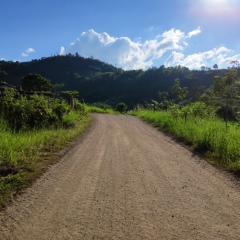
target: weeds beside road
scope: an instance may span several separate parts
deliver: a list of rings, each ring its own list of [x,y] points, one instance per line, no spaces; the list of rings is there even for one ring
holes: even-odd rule
[[[217,118],[213,118],[189,117],[186,122],[185,118],[178,117],[174,117],[171,113],[164,111],[158,111],[140,110],[131,112],[131,114],[139,117],[143,119],[149,123],[157,127],[163,131],[174,136],[178,140],[190,146],[193,151],[197,151],[207,158],[213,164],[224,169],[236,172],[240,170],[240,130],[239,125],[235,124],[229,125],[227,129],[226,129],[224,121]]]

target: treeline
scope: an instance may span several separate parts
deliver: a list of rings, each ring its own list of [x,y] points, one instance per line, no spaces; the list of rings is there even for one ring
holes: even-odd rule
[[[214,75],[223,76],[228,70],[222,70],[206,68],[199,70],[189,70],[188,68],[180,66],[172,67],[167,67],[163,66],[151,68],[145,71],[141,70],[137,70],[125,71],[121,69],[92,58],[85,58],[78,55],[69,54],[65,56],[57,56],[49,57],[22,63],[18,62],[12,62],[0,61],[0,80],[14,85],[21,85],[20,78],[31,73],[35,74],[37,73],[46,78],[51,80],[52,84],[62,84],[62,90],[79,91],[79,100],[89,103],[94,103],[99,102],[106,103],[114,107],[120,102],[125,102],[131,109],[138,104],[159,99],[158,92],[169,91],[176,78],[180,79],[182,86],[189,88],[189,100],[196,101],[213,83]]]

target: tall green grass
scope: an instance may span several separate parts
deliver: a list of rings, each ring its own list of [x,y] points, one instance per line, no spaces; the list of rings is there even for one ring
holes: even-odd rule
[[[86,117],[79,116],[74,112],[69,114],[64,121],[68,128],[59,128],[35,130],[25,132],[21,132],[15,133],[7,130],[4,124],[0,127],[0,166],[7,166],[18,167],[26,164],[39,157],[44,152],[48,151],[50,152],[60,148],[66,142],[72,139],[82,131],[86,125]],[[70,125],[73,128],[69,128]]]
[[[60,128],[33,130],[25,132],[13,132],[8,128],[6,123],[2,120],[0,120],[0,208],[6,204],[12,193],[21,189],[24,185],[33,180],[32,178],[36,178],[36,173],[39,173],[39,168],[43,168],[52,161],[45,160],[64,147],[75,138],[85,131],[89,124],[90,120],[90,116],[87,114],[83,114],[80,112],[73,111],[64,117],[64,127]]]
[[[86,111],[90,113],[100,113],[113,114],[117,114],[120,113],[111,108],[101,108],[96,106],[86,105],[85,104]]]
[[[144,110],[138,110],[131,113],[141,118],[159,128],[165,132],[170,134],[174,136],[177,140],[181,141],[191,146],[193,150],[200,152],[207,157],[217,165],[221,166],[229,170],[240,170],[240,132],[239,125],[235,124],[230,125],[227,130],[226,127],[225,122],[217,118],[209,117],[204,118],[196,117],[190,117],[186,120],[180,117],[175,117],[170,113],[165,111],[161,111],[157,112]]]

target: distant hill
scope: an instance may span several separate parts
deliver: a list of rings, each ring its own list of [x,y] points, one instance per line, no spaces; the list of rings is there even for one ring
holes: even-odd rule
[[[75,90],[79,91],[79,99],[89,103],[102,102],[106,102],[114,107],[119,102],[124,102],[131,107],[139,103],[141,104],[152,99],[159,100],[158,95],[158,91],[169,91],[175,79],[179,78],[182,85],[188,87],[191,93],[191,98],[196,98],[202,93],[204,89],[208,88],[212,83],[214,75],[223,75],[226,70],[213,70],[207,69],[199,71],[193,70],[192,71],[187,68],[179,66],[167,68],[163,66],[151,68],[145,71],[139,70],[126,71],[92,58],[85,58],[78,55],[70,55],[63,56],[54,56],[28,62],[12,62],[0,61],[0,80],[13,85],[21,85],[20,78],[30,73],[34,74],[37,73],[50,80],[53,84],[62,83],[65,85],[62,90]]]
[[[111,65],[102,62],[91,58],[84,58],[79,56],[71,55],[72,54],[65,56],[58,56],[43,58],[39,60],[33,60],[30,62],[10,62],[0,61],[0,80],[9,81],[13,83],[20,84],[20,77],[30,73],[38,73],[44,77],[50,79],[52,83],[63,82],[68,83],[69,79],[77,79],[80,77],[90,77],[95,75],[99,73],[108,72],[113,72],[117,69]]]

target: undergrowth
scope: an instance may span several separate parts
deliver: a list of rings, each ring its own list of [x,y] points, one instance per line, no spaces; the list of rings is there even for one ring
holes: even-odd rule
[[[113,114],[117,114],[118,112],[111,108],[103,108],[96,106],[87,105],[85,106],[87,111],[87,112],[92,113],[100,113]]]

